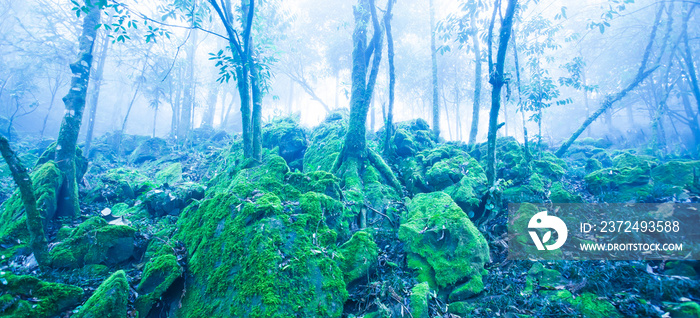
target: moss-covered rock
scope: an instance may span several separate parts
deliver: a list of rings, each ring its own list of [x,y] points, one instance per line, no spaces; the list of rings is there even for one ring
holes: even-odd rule
[[[526,285],[523,294],[527,296],[531,295],[536,291],[536,287],[548,290],[562,289],[561,287],[565,286],[567,282],[559,272],[553,269],[545,268],[543,264],[536,261],[527,273],[526,278]]]
[[[671,318],[695,318],[700,317],[700,306],[697,302],[689,301],[673,306],[669,311]]]
[[[580,195],[566,190],[561,182],[556,182],[551,185],[550,191],[550,195],[549,197],[552,203],[579,203],[583,201]]]
[[[347,127],[347,114],[340,112],[335,112],[328,115],[326,119],[317,127],[312,132],[310,138],[310,143],[304,155],[303,165],[304,167],[303,171],[307,172],[318,171],[331,171],[337,157],[341,150]]]
[[[75,163],[76,167],[76,180],[80,183],[88,168],[88,160],[82,155],[82,151],[79,147],[76,150],[76,159]],[[51,161],[56,162],[56,151],[57,143],[55,142],[48,146],[37,160],[35,165],[35,169],[37,169],[46,163]]]
[[[354,233],[350,240],[341,245],[339,249],[343,255],[343,259],[340,263],[340,268],[344,275],[346,284],[350,285],[358,280],[367,279],[371,272],[376,269],[378,260],[378,248],[376,244],[373,240],[371,234],[365,231],[359,231]]]
[[[30,174],[35,195],[37,199],[37,207],[44,218],[45,223],[52,220],[56,215],[58,200],[58,195],[63,177],[61,172],[52,160],[40,166]],[[23,204],[18,190],[11,197],[0,205],[0,243],[11,244],[17,244],[18,241],[25,243],[29,241],[29,234],[26,223],[26,217]]]
[[[315,171],[308,173],[293,172],[286,175],[286,182],[298,189],[301,193],[312,192],[323,193],[335,199],[342,199],[342,192],[339,184],[340,180],[331,173],[324,171]]]
[[[429,318],[428,295],[430,291],[430,286],[426,281],[421,283],[417,284],[411,289],[410,306],[412,317],[417,318]]]
[[[182,167],[181,163],[177,162],[169,165],[156,173],[155,178],[155,186],[161,186],[165,184],[174,185],[181,181],[182,181]]]
[[[124,270],[119,270],[113,274],[100,285],[91,296],[72,318],[127,318],[127,308],[129,293],[129,286]]]
[[[593,172],[585,176],[585,180],[587,188],[591,193],[609,201],[616,202],[633,201],[642,201],[653,195],[653,186],[650,182],[650,172],[657,164],[656,159],[648,156],[639,156],[626,152],[619,154],[612,159],[614,165],[610,168],[604,168]]]
[[[484,264],[489,261],[489,250],[485,239],[464,213],[447,194],[440,192],[416,195],[407,205],[408,213],[402,218],[399,230],[399,239],[405,242],[409,266],[417,270],[419,281],[429,283],[433,288],[449,290],[455,286],[481,278]]]
[[[87,220],[74,229],[70,235],[63,241],[55,245],[50,252],[51,256],[52,266],[57,267],[77,268],[87,264],[97,264],[101,263],[112,264],[116,264],[127,260],[133,255],[134,249],[134,229],[125,225],[110,225],[102,218],[94,217]]]
[[[144,203],[149,213],[153,216],[158,217],[166,215],[179,215],[183,209],[187,206],[194,200],[200,200],[204,197],[205,189],[202,185],[196,183],[188,182],[177,186],[151,190],[146,195],[144,199]]]
[[[173,255],[161,255],[150,260],[146,265],[142,275],[142,278],[136,289],[139,295],[136,301],[135,306],[140,316],[147,317],[152,307],[174,282],[178,278],[182,275],[183,271],[182,267],[178,263],[177,258]]]
[[[299,118],[287,117],[276,119],[264,125],[262,131],[262,146],[268,148],[278,148],[278,155],[285,159],[292,170],[303,170],[303,160],[306,149],[308,145],[308,141],[306,137],[306,132],[298,125]]]
[[[661,187],[664,194],[680,194],[684,189],[695,193],[700,193],[699,189],[700,183],[698,180],[700,179],[700,161],[678,161],[674,160],[655,167],[651,170],[651,177],[654,183],[657,187]]]
[[[318,194],[310,192],[301,196],[299,205],[283,204],[277,195],[263,190],[252,196],[237,191],[248,191],[243,187],[233,186],[231,193],[221,193],[203,201],[198,208],[187,209],[179,219],[177,238],[184,243],[188,251],[187,292],[182,300],[182,307],[177,311],[180,317],[227,317],[238,316],[259,317],[282,316],[322,316],[339,317],[348,294],[345,288],[344,276],[333,257],[332,247],[335,243],[336,234],[326,225]],[[262,189],[258,184],[252,184],[254,188]]]
[[[137,170],[125,168],[116,168],[107,171],[100,179],[100,183],[94,186],[88,194],[87,200],[94,202],[126,202],[134,199],[155,187],[155,184],[146,176]]]
[[[82,288],[75,286],[42,281],[32,276],[17,276],[7,272],[0,272],[0,284],[3,294],[0,298],[0,316],[4,317],[21,318],[43,318],[59,316],[63,312],[79,303],[83,296],[83,292]]]
[[[153,161],[159,159],[171,151],[166,141],[158,137],[154,137],[143,141],[138,146],[128,157],[129,163],[138,165],[147,161]]]

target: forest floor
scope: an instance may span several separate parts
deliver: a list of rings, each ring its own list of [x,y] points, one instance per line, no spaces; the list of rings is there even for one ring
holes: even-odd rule
[[[32,168],[32,178],[46,221],[51,254],[51,269],[40,269],[30,250],[23,209],[6,165],[0,168],[0,317],[424,317],[700,317],[700,263],[696,261],[526,261],[508,259],[508,204],[526,202],[553,205],[561,203],[650,202],[695,203],[700,201],[699,162],[685,155],[655,157],[639,149],[622,149],[605,140],[586,138],[576,143],[563,159],[555,157],[546,147],[529,149],[533,157],[528,163],[522,145],[509,136],[498,139],[498,186],[487,188],[484,170],[485,144],[470,146],[458,142],[433,143],[427,123],[421,120],[398,123],[392,142],[392,155],[385,160],[404,188],[398,194],[372,165],[363,165],[355,178],[339,178],[329,172],[340,150],[347,123],[346,113],[334,113],[313,130],[300,127],[294,118],[280,118],[263,127],[263,162],[242,159],[241,138],[203,127],[192,131],[183,145],[159,138],[110,134],[98,138],[87,157],[80,185],[82,217],[72,222],[61,217],[59,172],[51,160],[41,160],[52,142],[25,139],[12,144],[24,163]],[[369,147],[381,154],[382,130],[369,136]]]

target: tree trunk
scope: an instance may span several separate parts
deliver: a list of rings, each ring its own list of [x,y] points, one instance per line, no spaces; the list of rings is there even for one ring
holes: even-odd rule
[[[262,117],[262,93],[260,89],[261,84],[260,81],[258,66],[251,62],[252,66],[251,70],[252,74],[251,79],[251,84],[253,101],[252,118],[252,158],[261,161],[262,145],[261,137]]]
[[[460,95],[458,83],[456,80],[454,84],[455,102],[455,119],[456,133],[456,137],[458,141],[462,141],[462,127],[460,109]]]
[[[434,10],[434,0],[429,0],[429,11],[430,33],[431,64],[432,70],[432,109],[433,137],[436,143],[439,142],[440,134],[440,110],[438,96],[438,86],[437,63],[436,37]]]
[[[385,30],[387,38],[387,56],[389,68],[389,90],[388,105],[386,113],[384,151],[384,155],[388,158],[391,154],[391,145],[390,141],[393,134],[393,112],[395,88],[396,80],[395,76],[394,53],[394,48],[393,35],[391,29],[391,23],[392,15],[391,13],[394,1],[393,0],[389,0],[388,7],[388,14],[385,16],[384,21]],[[337,76],[336,78],[336,87],[337,85]],[[336,92],[337,94],[337,87]]]
[[[521,78],[520,73],[518,53],[518,49],[516,39],[515,29],[512,37],[513,43],[513,47],[514,59],[516,74],[517,85],[518,95],[518,102],[517,111],[521,111],[521,115],[523,130],[523,137],[524,141],[523,146],[524,150],[524,154],[526,165],[529,168],[530,161],[531,157],[530,153],[526,118],[525,115],[525,111],[522,106],[523,106],[522,101]]]
[[[184,89],[184,97],[183,102],[180,106],[180,111],[178,125],[177,139],[179,143],[184,144],[187,138],[187,135],[191,128],[191,119],[194,106],[196,85],[195,84],[195,74],[194,70],[196,61],[195,60],[197,41],[197,30],[193,28],[190,41],[191,41],[187,55],[188,62],[183,89]]]
[[[584,130],[602,114],[612,107],[612,105],[624,97],[648,76],[658,68],[658,64],[647,70],[646,68],[651,52],[656,34],[660,21],[663,6],[661,6],[656,15],[654,24],[653,24],[649,40],[644,53],[636,76],[630,84],[614,95],[608,95],[605,99],[601,107],[584,121],[582,125],[573,134],[567,141],[562,144],[555,154],[558,157],[563,156],[576,139],[582,134]]]
[[[683,106],[684,106],[684,110],[688,119],[688,125],[693,135],[694,139],[694,148],[697,148],[700,143],[700,124],[698,121],[698,116],[692,108],[688,94],[688,90],[683,86],[680,93]],[[682,80],[681,83],[685,83]]]
[[[84,152],[86,158],[90,158],[90,150],[92,143],[98,103],[101,86],[102,82],[105,63],[107,57],[110,40],[109,37],[109,31],[105,30],[102,37],[102,46],[98,58],[98,63],[93,78],[92,91],[90,97],[90,106],[88,116],[88,125],[86,133],[86,138]]]
[[[207,100],[207,107],[204,116],[202,120],[202,126],[213,127],[214,120],[216,112],[216,107],[218,102],[219,90],[220,86],[216,85],[216,86],[210,88]]]
[[[471,24],[472,30],[474,33],[472,37],[473,47],[474,45],[475,63],[475,82],[472,119],[469,139],[468,144],[473,145],[475,144],[478,132],[481,91],[481,79],[482,75],[481,62],[480,42],[478,38],[478,30],[476,24],[475,18],[471,18]]]
[[[0,151],[10,170],[13,178],[19,189],[20,195],[25,209],[27,226],[30,236],[30,245],[38,263],[43,268],[49,267],[50,263],[47,240],[44,231],[44,219],[39,211],[37,207],[37,202],[33,188],[32,180],[20,160],[12,150],[7,139],[0,134]]]
[[[504,70],[506,53],[511,34],[514,14],[517,0],[508,0],[506,12],[500,28],[499,45],[496,58],[496,63],[494,67],[489,67],[491,73],[489,81],[492,86],[491,107],[489,117],[488,140],[487,167],[487,175],[489,186],[495,185],[496,177],[496,167],[495,163],[496,159],[495,155],[496,145],[497,131],[500,126],[498,122],[498,118],[500,107],[500,93],[505,81],[503,72]],[[492,51],[489,47],[489,61],[493,60],[491,56]],[[494,13],[491,23],[493,25],[495,18]]]
[[[91,67],[93,58],[92,54],[96,35],[96,26],[100,20],[101,8],[93,7],[84,17],[82,32],[79,38],[78,60],[70,65],[72,74],[71,87],[68,93],[63,99],[66,109],[58,137],[56,158],[58,167],[64,174],[62,193],[59,197],[59,211],[63,211],[69,218],[74,218],[80,215],[80,211],[75,161],[78,135],[80,130],[83,112],[85,105]]]
[[[49,88],[51,96],[50,103],[45,118],[44,118],[40,134],[40,139],[43,140],[43,138],[45,131],[46,125],[50,116],[55,100],[55,98],[61,82],[60,77],[61,75],[57,75],[55,83],[55,86],[51,87],[49,81],[49,84],[50,88]]]
[[[690,79],[689,84],[696,101],[696,106],[700,112],[700,85],[699,83],[691,48],[689,42],[687,28],[688,20],[691,15],[693,10],[697,4],[693,4],[688,11],[685,16],[682,23],[683,35],[682,34],[685,50],[683,57],[686,64],[686,68]]]

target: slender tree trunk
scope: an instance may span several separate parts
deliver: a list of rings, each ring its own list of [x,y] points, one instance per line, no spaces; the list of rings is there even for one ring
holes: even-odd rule
[[[588,95],[588,90],[586,89],[587,85],[586,74],[585,76],[585,71],[582,71],[581,77],[583,86],[583,96],[586,115],[587,119],[590,115],[590,109]],[[591,137],[590,136],[592,131],[588,130],[587,131],[587,136]]]
[[[447,101],[445,97],[445,93],[443,88],[442,93],[442,101],[445,113],[447,125],[449,139],[453,141],[452,134],[450,120],[450,116],[448,110]]]
[[[340,80],[340,69],[337,69],[335,73],[335,81],[334,100],[334,109],[338,109],[339,105],[339,100]]]
[[[104,34],[102,38],[102,45],[99,57],[98,58],[98,64],[93,77],[92,93],[90,97],[90,103],[87,132],[86,133],[85,149],[84,153],[87,158],[90,158],[90,150],[92,143],[98,103],[105,63],[107,57],[109,45],[109,35],[108,31],[103,31]]]
[[[220,86],[216,85],[216,86],[210,88],[207,100],[207,106],[202,122],[202,126],[213,127],[214,119],[215,118],[216,108],[218,101],[219,90]]]
[[[462,120],[460,112],[460,95],[458,83],[456,80],[454,84],[455,102],[455,111],[456,133],[456,137],[458,141],[462,141]]]
[[[683,35],[682,34],[684,45],[685,51],[683,55],[683,58],[685,62],[688,75],[690,79],[689,84],[696,101],[696,106],[700,112],[700,85],[698,81],[697,73],[695,67],[695,63],[692,56],[693,51],[690,46],[688,36],[687,28],[688,21],[693,11],[697,4],[693,4],[688,11],[682,21]]]
[[[373,96],[371,99],[370,108],[370,132],[374,132],[375,130],[375,122],[376,110],[375,103],[376,105],[376,100]]]
[[[294,81],[290,78],[289,95],[287,107],[288,109],[288,114],[290,114],[290,116],[293,112],[293,108],[294,90]]]
[[[498,118],[500,106],[500,95],[502,87],[505,83],[504,74],[505,59],[508,44],[511,34],[514,14],[517,0],[508,0],[506,12],[500,28],[499,45],[497,52],[495,67],[490,67],[490,77],[489,81],[492,87],[491,107],[489,117],[488,144],[487,163],[487,176],[490,187],[495,185],[496,177],[496,167],[495,163],[496,159],[495,155],[497,131],[500,126],[498,122]],[[492,51],[489,47],[489,61],[493,60],[491,56]],[[495,18],[494,13],[491,23],[493,25]]]
[[[184,85],[183,87],[184,91],[184,100],[180,107],[180,117],[178,123],[178,128],[177,139],[179,143],[184,144],[187,138],[187,135],[191,128],[191,119],[194,106],[196,85],[195,84],[195,74],[194,70],[196,61],[195,60],[198,32],[194,28],[191,35],[191,42],[187,52],[187,59],[188,59]]]
[[[252,158],[261,161],[262,143],[261,139],[262,115],[262,93],[260,89],[261,85],[259,75],[259,71],[257,66],[254,63],[251,69],[252,74],[251,79],[251,84],[253,101],[252,118]]]
[[[394,48],[393,35],[391,30],[392,8],[395,0],[389,0],[388,7],[388,14],[385,16],[384,21],[385,30],[387,38],[387,56],[389,67],[389,90],[388,105],[386,113],[385,134],[384,154],[388,157],[391,155],[391,145],[390,140],[393,133],[393,112],[395,88],[396,81],[395,76],[394,53]],[[337,84],[337,76],[336,78],[336,86]]]
[[[628,93],[641,83],[641,82],[658,68],[658,64],[647,70],[647,63],[649,59],[658,27],[660,22],[661,14],[663,10],[663,5],[657,12],[647,45],[641,61],[639,69],[636,76],[630,84],[614,95],[608,95],[599,109],[586,119],[578,130],[576,130],[570,138],[560,146],[556,153],[557,158],[563,156],[574,141],[582,134],[585,129],[601,115],[610,109],[612,105],[623,98]]]
[[[684,106],[684,110],[688,119],[688,125],[693,135],[694,139],[694,145],[696,149],[700,144],[700,124],[698,121],[698,116],[692,108],[690,100],[688,96],[688,92],[686,87],[683,87],[680,94],[683,106]],[[685,83],[682,80],[681,83]]]
[[[82,120],[93,57],[92,55],[94,43],[96,38],[96,26],[100,20],[101,8],[93,7],[84,17],[82,32],[79,41],[78,60],[70,65],[72,74],[71,87],[68,93],[63,99],[66,109],[57,141],[57,165],[64,175],[62,191],[59,202],[62,209],[69,217],[74,218],[80,215],[77,176],[75,162],[78,136]]]
[[[44,219],[39,211],[37,207],[37,202],[33,188],[32,181],[26,169],[22,164],[20,160],[10,147],[8,140],[0,134],[0,151],[11,172],[13,178],[19,189],[20,195],[25,209],[27,226],[30,236],[30,245],[37,261],[40,266],[44,268],[48,267],[50,263],[47,240],[44,231]]]
[[[182,103],[182,98],[184,87],[184,83],[182,79],[182,71],[180,68],[178,72],[180,74],[179,79],[176,83],[177,83],[175,98],[171,102],[172,111],[171,126],[170,133],[172,137],[177,138],[177,133],[179,129],[179,116],[180,110]]]
[[[473,107],[471,127],[469,139],[468,143],[471,145],[475,144],[478,132],[480,104],[482,80],[481,57],[480,45],[478,37],[478,30],[476,25],[475,16],[471,19],[471,26],[474,33],[472,39],[475,57],[475,79]]]
[[[438,96],[438,86],[437,63],[436,34],[435,25],[434,0],[429,0],[429,4],[430,36],[431,62],[432,72],[432,109],[433,137],[435,142],[439,142],[440,134],[440,110]]]

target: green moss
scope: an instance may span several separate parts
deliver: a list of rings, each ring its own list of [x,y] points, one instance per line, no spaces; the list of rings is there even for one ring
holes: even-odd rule
[[[543,264],[539,262],[535,262],[526,275],[526,285],[523,291],[523,295],[532,295],[535,291],[535,287],[539,287],[548,290],[559,289],[567,283],[559,272],[553,269],[546,269]]]
[[[77,305],[83,296],[83,290],[79,287],[57,283],[53,283],[42,281],[32,276],[17,276],[10,273],[0,272],[0,277],[5,295],[0,299],[0,303],[5,303],[0,308],[6,308],[1,312],[3,317],[24,318],[40,318],[57,316],[62,312],[71,307]],[[35,298],[32,302],[23,299]]]
[[[595,171],[602,169],[603,167],[600,161],[595,158],[588,158],[586,161],[585,168],[585,172],[588,174]]]
[[[551,185],[550,191],[550,200],[554,203],[579,203],[583,201],[580,195],[572,193],[565,189],[561,182],[556,182]]]
[[[537,160],[532,160],[531,165],[533,171],[551,180],[560,180],[566,172],[564,168],[566,164],[560,159],[555,156],[550,152],[544,152],[541,158]]]
[[[37,199],[37,207],[44,218],[46,222],[54,218],[57,207],[57,194],[63,178],[61,172],[52,160],[43,164],[30,174],[32,180],[34,192]],[[26,223],[26,216],[19,192],[16,190],[10,198],[0,205],[0,243],[7,243],[17,244],[17,241],[25,242],[29,242],[29,235]]]
[[[684,302],[674,307],[669,311],[672,318],[695,318],[700,317],[700,306],[697,302],[687,301],[689,302]]]
[[[677,194],[681,192],[685,189],[699,194],[698,188],[700,175],[700,161],[671,161],[655,167],[651,171],[651,176],[655,185],[660,186],[665,186],[666,194]]]
[[[472,303],[468,301],[461,301],[459,302],[453,302],[448,305],[448,312],[452,314],[457,315],[461,317],[474,317],[474,311],[477,307]]]
[[[93,294],[78,311],[73,317],[76,318],[122,318],[127,316],[127,306],[129,294],[129,285],[125,274],[123,270],[119,270],[113,274],[98,287]]]
[[[350,240],[341,245],[339,249],[343,255],[343,259],[340,263],[340,269],[344,274],[346,285],[360,279],[366,279],[377,266],[378,258],[378,248],[376,244],[373,240],[371,234],[365,231],[359,231],[354,233]]]
[[[161,255],[150,260],[146,265],[142,275],[142,278],[136,289],[139,295],[136,301],[135,306],[140,316],[146,317],[154,304],[162,296],[175,280],[181,276],[183,271],[174,255]]]
[[[644,200],[652,196],[653,191],[653,187],[650,181],[650,172],[656,165],[655,159],[647,156],[637,156],[626,152],[618,155],[613,158],[613,167],[601,169],[588,174],[585,178],[587,188],[591,193],[609,201],[623,201],[635,200],[637,201]]]
[[[303,171],[307,172],[320,171],[331,171],[337,157],[342,148],[342,145],[347,127],[347,117],[337,112],[329,114],[327,118],[317,127],[313,131],[310,137],[310,143],[304,155],[303,164]]]
[[[411,289],[411,294],[410,299],[411,301],[410,306],[412,317],[417,318],[429,318],[428,295],[430,291],[430,288],[427,282],[423,282],[416,285]]]
[[[104,262],[111,264],[119,263],[126,260],[133,254],[134,246],[134,236],[135,230],[129,226],[121,225],[109,225],[103,218],[93,217],[80,224],[65,240],[57,244],[51,251],[52,266],[74,268],[82,266],[86,264],[98,264]]]
[[[420,194],[414,197],[407,206],[408,212],[406,216],[402,218],[399,230],[399,239],[406,243],[405,248],[408,253],[408,260],[416,258],[422,260],[414,263],[427,263],[434,272],[435,288],[442,288],[480,276],[484,265],[489,259],[489,250],[485,239],[464,213],[447,194],[440,192],[425,194]]]
[[[287,183],[293,186],[302,193],[311,192],[311,191],[325,194],[335,199],[339,199],[343,196],[339,184],[340,181],[337,177],[330,173],[325,171],[313,171],[315,172],[306,173],[294,172],[287,174],[286,179]]]
[[[464,300],[475,296],[482,292],[484,288],[483,280],[481,275],[472,277],[468,282],[456,287],[449,295],[449,301],[451,302]]]
[[[178,223],[179,230],[176,237],[186,244],[188,252],[188,291],[182,301],[182,307],[177,313],[183,317],[228,316],[268,317],[273,316],[340,316],[347,295],[343,274],[332,257],[329,242],[334,241],[333,233],[323,221],[322,203],[312,197],[323,195],[308,193],[302,196],[298,207],[281,205],[281,200],[271,193],[250,197],[248,202],[242,201],[236,192],[217,194],[201,203],[198,209],[190,209],[184,212]]]
[[[182,181],[182,166],[178,161],[157,172],[155,176],[155,185],[158,186],[165,184],[173,185],[181,181]]]

